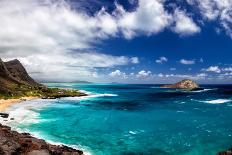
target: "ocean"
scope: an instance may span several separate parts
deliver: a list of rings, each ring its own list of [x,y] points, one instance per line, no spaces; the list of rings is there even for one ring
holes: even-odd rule
[[[65,144],[77,148],[83,149],[87,154],[100,155],[201,155],[214,155],[218,152],[232,147],[232,85],[203,85],[204,90],[192,92],[164,88],[160,88],[156,85],[108,84],[86,84],[64,83],[47,83],[49,87],[69,88],[81,90],[89,94],[87,97],[78,97],[47,100],[39,99],[16,104],[6,110],[14,120],[9,120],[3,123],[20,132],[29,132],[35,136],[57,144]]]

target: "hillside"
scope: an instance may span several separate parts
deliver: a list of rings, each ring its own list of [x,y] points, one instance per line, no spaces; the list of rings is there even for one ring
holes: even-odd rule
[[[16,98],[28,96],[36,96],[44,98],[56,98],[61,97],[78,96],[82,96],[86,94],[84,94],[75,90],[70,90],[54,88],[48,88],[45,86],[37,82],[32,78],[29,75],[24,67],[20,62],[19,60],[15,59],[4,63],[0,57],[0,98]]]

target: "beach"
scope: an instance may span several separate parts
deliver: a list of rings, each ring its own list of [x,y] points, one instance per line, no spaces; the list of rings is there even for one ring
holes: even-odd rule
[[[35,99],[37,99],[40,97],[36,97],[32,96],[30,97],[24,97],[16,99],[0,99],[0,112],[2,112],[7,108],[14,104],[17,104],[23,101],[27,101]]]

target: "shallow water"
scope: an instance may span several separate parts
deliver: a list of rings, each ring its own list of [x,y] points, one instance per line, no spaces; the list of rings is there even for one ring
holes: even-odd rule
[[[202,155],[200,154],[214,155],[219,151],[232,147],[232,86],[213,85],[209,86],[206,85],[204,91],[191,92],[160,88],[155,85],[100,85],[94,84],[82,85],[67,83],[54,84],[49,84],[50,87],[72,88],[87,91],[90,96],[78,98],[65,98],[53,100],[39,100],[28,101],[21,104],[16,104],[7,110],[15,120],[4,122],[20,131],[25,131],[30,132],[39,137],[54,142],[66,144],[83,149],[95,155],[109,155],[134,154],[157,155]]]

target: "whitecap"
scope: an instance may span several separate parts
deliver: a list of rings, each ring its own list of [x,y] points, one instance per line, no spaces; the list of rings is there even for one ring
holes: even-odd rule
[[[16,126],[19,124],[27,125],[39,123],[45,121],[49,121],[46,119],[40,119],[40,116],[38,111],[43,109],[49,105],[51,104],[52,100],[47,101],[49,100],[35,99],[37,100],[27,101],[23,102],[19,104],[15,104],[3,111],[9,114],[9,119],[12,118],[14,118],[14,120],[10,120],[2,122],[1,120],[1,122],[2,124],[12,126]]]
[[[231,99],[215,99],[216,100],[198,101],[198,102],[209,103],[209,104],[223,104],[224,103],[232,102],[232,100]],[[197,100],[196,101],[197,101]]]
[[[65,97],[60,99],[63,100],[80,100],[78,101],[82,100],[85,100],[93,98],[102,97],[115,97],[119,95],[115,94],[109,94],[105,93],[103,94],[89,94],[88,96],[76,97]]]
[[[9,118],[6,122],[2,119],[0,119],[0,123],[2,123],[4,125],[10,126],[12,129],[20,133],[26,132],[31,134],[34,137],[43,139],[51,144],[58,145],[65,145],[79,150],[83,150],[84,154],[86,155],[90,155],[92,154],[87,148],[83,147],[80,145],[68,145],[64,143],[58,143],[50,140],[50,138],[45,136],[43,133],[39,132],[31,131],[25,127],[28,125],[39,123],[47,121],[55,121],[55,119],[43,119],[40,117],[39,110],[41,110],[49,106],[52,106],[52,101],[56,101],[57,100],[38,99],[36,100],[29,101],[21,102],[23,103],[13,105],[5,110],[4,112],[8,113],[9,114]],[[24,128],[19,127],[20,124],[23,124]],[[14,118],[14,120],[10,120],[10,118]]]
[[[191,92],[205,92],[217,89],[215,88],[213,89],[206,89],[194,91]]]
[[[135,131],[129,131],[129,133],[134,135],[138,133]]]

